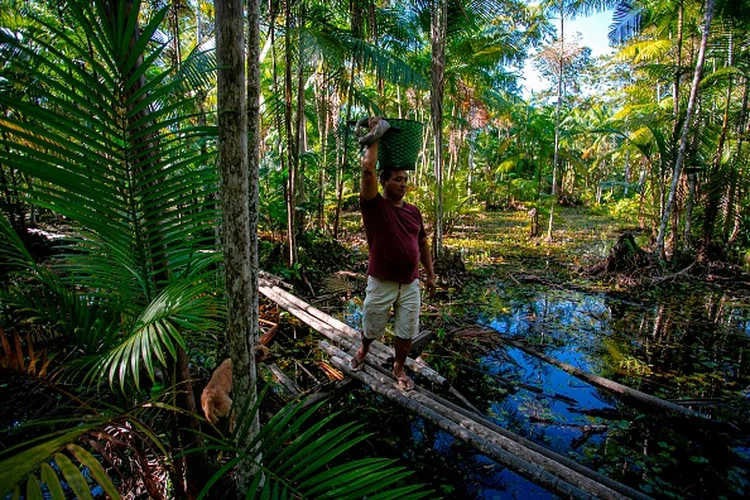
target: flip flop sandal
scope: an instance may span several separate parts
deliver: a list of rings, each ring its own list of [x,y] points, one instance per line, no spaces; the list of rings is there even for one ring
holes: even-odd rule
[[[352,361],[350,363],[350,367],[352,371],[357,372],[362,371],[365,365],[365,359],[359,360],[355,357],[352,357]]]
[[[407,376],[401,378],[397,378],[397,388],[405,392],[413,391],[415,384],[413,380]]]

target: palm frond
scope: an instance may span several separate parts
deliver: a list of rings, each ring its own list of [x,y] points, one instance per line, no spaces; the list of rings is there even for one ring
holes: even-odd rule
[[[168,272],[175,261],[182,261],[200,245],[210,245],[208,236],[201,239],[199,231],[215,213],[213,202],[207,202],[206,188],[216,189],[215,171],[194,168],[208,158],[192,156],[185,144],[210,132],[203,128],[179,127],[178,103],[166,103],[165,97],[172,94],[179,82],[167,83],[168,70],[152,75],[146,74],[146,69],[160,50],[146,55],[143,65],[136,66],[132,56],[125,58],[122,47],[112,47],[113,56],[100,59],[90,53],[87,47],[78,44],[64,28],[48,25],[50,31],[68,40],[68,53],[63,53],[41,40],[26,40],[21,47],[29,56],[41,60],[35,77],[51,90],[45,101],[52,104],[44,107],[35,102],[19,102],[2,95],[0,101],[17,113],[4,119],[3,125],[13,132],[4,136],[3,162],[42,181],[42,189],[34,189],[29,194],[33,202],[62,214],[87,229],[86,244],[81,245],[84,254],[97,255],[104,248],[117,248],[122,251],[110,253],[110,264],[120,267],[122,276],[136,275],[144,299],[151,300],[154,277]],[[102,20],[89,24],[90,35],[101,47],[127,35],[132,28],[127,24],[118,27],[120,34],[110,32]],[[156,29],[163,12],[144,28],[144,38]],[[80,22],[91,21],[89,15],[79,11]],[[145,84],[135,90],[134,83],[145,76]],[[90,262],[85,259],[84,265],[77,268],[84,274]],[[29,46],[40,45],[44,50],[37,54]]]
[[[623,61],[631,60],[636,64],[648,63],[649,62],[658,61],[666,55],[672,48],[673,43],[670,40],[662,39],[660,40],[650,40],[642,41],[630,44],[625,47],[617,54],[617,58]]]
[[[351,422],[329,429],[338,414],[333,414],[316,421],[312,420],[321,405],[306,409],[298,403],[293,403],[284,408],[263,426],[260,433],[250,446],[250,450],[236,450],[233,444],[242,440],[219,440],[212,446],[224,451],[233,449],[241,457],[252,458],[264,473],[256,475],[255,482],[250,486],[248,498],[324,498],[329,499],[390,498],[434,498],[434,493],[417,484],[401,485],[411,473],[391,460],[374,458],[341,462],[341,456],[369,437],[361,432],[363,426]],[[214,476],[198,498],[204,498],[210,494],[211,486],[234,465],[232,460]],[[257,411],[257,403],[254,408],[241,412],[237,422],[250,422],[253,411]],[[262,453],[258,446],[262,442]]]
[[[88,482],[81,472],[81,467],[76,465],[71,461],[70,454],[77,458],[81,466],[88,467],[97,483],[99,483],[112,498],[120,497],[111,480],[104,471],[101,464],[75,442],[89,432],[102,425],[101,421],[73,427],[46,437],[41,443],[19,452],[17,446],[4,451],[0,456],[0,496],[4,496],[26,479],[28,488],[39,488],[38,478],[32,473],[41,468],[42,480],[51,491],[62,492],[61,479],[55,469],[61,473],[68,484],[80,498],[91,498]],[[56,467],[51,467],[49,462],[54,463]]]
[[[143,477],[144,483],[157,484],[151,472],[155,463],[145,464],[146,459],[153,459],[153,451],[167,452],[157,434],[138,417],[138,413],[160,409],[163,405],[149,405],[129,411],[113,407],[107,409],[108,417],[98,415],[95,408],[87,407],[89,411],[71,416],[56,416],[48,419],[28,421],[13,429],[14,434],[22,435],[32,429],[52,428],[56,430],[5,448],[0,453],[0,498],[14,491],[19,492],[24,482],[27,492],[45,488],[53,498],[65,498],[64,489],[70,489],[79,498],[91,498],[93,489],[99,486],[108,498],[117,499],[121,496],[106,469],[113,470],[123,473],[125,468],[140,468],[137,474]],[[173,407],[163,407],[173,412]]]
[[[112,386],[119,385],[119,389],[125,393],[127,380],[133,379],[136,389],[140,389],[140,377],[143,369],[153,382],[155,378],[155,367],[157,360],[162,366],[167,367],[167,353],[174,358],[177,346],[185,348],[185,341],[181,332],[215,330],[219,326],[215,321],[211,320],[207,310],[219,307],[207,284],[178,282],[166,287],[161,294],[145,308],[132,326],[132,332],[98,362],[95,368],[89,374],[89,379],[98,380],[100,375],[104,375]]]
[[[733,67],[724,67],[726,68],[721,68],[706,75],[700,82],[701,87],[706,88],[718,85],[725,85],[735,79],[743,78],[744,74],[739,68]]]
[[[19,95],[0,87],[0,104],[8,110],[0,119],[4,132],[0,141],[0,162],[35,180],[23,188],[29,202],[66,216],[76,232],[53,262],[56,274],[37,272],[33,282],[43,285],[44,293],[12,296],[12,302],[32,320],[47,323],[84,347],[85,354],[109,353],[98,367],[124,388],[126,377],[134,377],[136,388],[141,367],[153,378],[153,365],[184,344],[183,334],[216,327],[208,318],[221,318],[213,291],[200,283],[218,283],[214,276],[216,260],[214,227],[219,219],[216,197],[218,178],[212,163],[212,152],[199,153],[201,141],[215,137],[214,129],[189,125],[189,99],[175,99],[186,84],[202,89],[211,82],[213,55],[202,50],[187,58],[176,78],[172,68],[157,65],[164,45],[151,43],[168,10],[156,10],[136,38],[139,6],[127,14],[123,2],[119,11],[110,13],[103,2],[69,2],[70,23],[58,23],[39,18],[34,21],[43,30],[28,30],[17,36],[0,31],[0,46],[24,55],[19,61],[28,66],[26,77],[38,82],[34,96]],[[12,82],[21,74],[13,61],[3,67],[0,77]]]
[[[632,38],[640,32],[642,24],[642,9],[634,0],[620,0],[615,7],[613,14],[613,20],[608,33],[608,38],[612,44],[620,44]]]
[[[378,78],[382,78],[392,83],[408,87],[414,87],[420,89],[429,89],[429,83],[426,78],[403,60],[389,54],[381,48],[345,34],[339,34],[336,38],[356,60],[363,69],[374,71]]]

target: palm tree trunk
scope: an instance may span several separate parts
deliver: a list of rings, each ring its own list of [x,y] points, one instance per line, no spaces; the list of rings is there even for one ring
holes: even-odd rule
[[[248,210],[248,224],[249,294],[247,298],[247,333],[234,339],[237,364],[233,355],[233,366],[239,366],[241,380],[232,381],[242,394],[235,394],[234,399],[237,408],[252,408],[257,402],[257,369],[252,348],[260,342],[259,315],[259,255],[258,251],[259,201],[259,176],[261,129],[260,99],[261,95],[260,70],[260,0],[248,0],[247,7],[248,38],[247,45],[247,86],[248,188],[247,204]],[[244,442],[236,442],[238,449],[246,449],[260,431],[259,415],[256,411],[252,417]],[[256,464],[243,462],[238,469],[238,479],[242,475],[244,479],[258,472]],[[247,354],[248,364],[243,367],[241,363]],[[239,491],[245,491],[242,486]]]
[[[475,168],[475,164],[474,155],[476,135],[477,133],[475,129],[472,129],[470,133],[468,143],[469,143],[468,166],[467,189],[467,194],[468,198],[472,198],[472,191],[473,173]]]
[[[179,70],[181,63],[181,51],[180,40],[179,17],[180,2],[173,0],[170,7],[170,18],[172,33],[173,53],[174,67]]]
[[[727,212],[725,218],[724,239],[727,247],[732,246],[739,232],[741,217],[740,211],[736,205],[741,198],[742,184],[740,181],[742,178],[742,169],[733,162],[731,162],[730,184],[729,191]],[[750,129],[746,129],[748,113],[748,103],[750,91],[750,79],[743,77],[743,96],[740,117],[737,126],[737,145],[735,149],[735,156],[741,159],[745,135]]]
[[[349,82],[348,93],[346,108],[346,117],[344,123],[343,143],[340,149],[341,161],[337,163],[337,169],[335,182],[336,186],[336,207],[333,231],[334,239],[338,239],[343,198],[343,184],[344,172],[346,172],[348,161],[347,149],[349,141],[349,132],[350,128],[347,124],[351,119],[354,82],[357,64],[352,60],[351,70]]]
[[[445,47],[447,27],[447,0],[435,0],[432,12],[431,43],[432,47],[431,70],[432,87],[431,92],[431,106],[434,140],[434,166],[436,178],[436,219],[435,236],[433,245],[435,258],[439,258],[442,254],[443,238],[443,191],[442,187],[443,177],[443,155],[442,143],[443,139],[442,126],[445,67]]]
[[[683,1],[680,0],[678,7],[678,19],[676,47],[675,75],[673,85],[673,117],[674,121],[673,132],[673,140],[676,141],[679,127],[679,97],[682,57],[682,47],[684,18],[684,8]]]
[[[715,0],[706,0],[702,38],[695,68],[693,81],[678,151],[673,171],[671,187],[662,216],[661,222],[656,242],[655,253],[661,259],[665,259],[664,242],[667,224],[670,218],[673,207],[676,192],[683,166],[690,128],[697,101],[699,85],[701,79],[710,29],[714,11]]]
[[[688,173],[688,191],[685,203],[685,217],[683,237],[683,247],[686,251],[691,247],[693,210],[697,183],[697,177],[695,173]]]
[[[725,104],[721,129],[714,158],[709,173],[706,206],[704,217],[703,231],[699,254],[700,259],[706,259],[709,255],[709,249],[713,241],[713,236],[720,205],[721,197],[725,191],[726,177],[721,168],[724,147],[729,127],[729,109],[731,104],[733,87],[731,77],[726,88]],[[732,57],[733,41],[731,33],[729,38],[727,66],[732,67]]]
[[[298,55],[297,72],[298,70],[297,79],[295,133],[295,155],[296,159],[295,178],[296,193],[295,206],[299,206],[305,202],[306,198],[304,179],[304,171],[299,160],[300,154],[307,150],[306,116],[305,111],[306,104],[305,97],[305,60],[303,43],[302,38],[302,30],[305,20],[305,3],[301,1],[298,5],[297,26],[297,49]],[[304,229],[306,220],[305,212],[301,211],[299,214],[295,214],[295,230],[297,234],[301,234]]]
[[[560,127],[560,117],[562,101],[563,87],[564,46],[564,0],[560,0],[559,12],[560,14],[560,41],[559,58],[556,107],[555,118],[554,150],[551,194],[556,195],[558,191],[559,159]]]
[[[292,130],[292,66],[293,62],[291,38],[292,24],[291,0],[285,0],[285,77],[284,81],[285,123],[285,129],[288,140],[288,150],[286,155],[288,159],[288,171],[286,200],[287,210],[287,235],[288,253],[287,264],[291,269],[297,261],[296,234],[296,224],[295,220],[296,210],[297,170],[297,147]]]

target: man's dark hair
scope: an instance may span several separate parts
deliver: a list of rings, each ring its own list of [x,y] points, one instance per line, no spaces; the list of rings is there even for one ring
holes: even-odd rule
[[[379,172],[379,180],[382,182],[386,182],[390,179],[392,171],[391,169],[381,169]]]

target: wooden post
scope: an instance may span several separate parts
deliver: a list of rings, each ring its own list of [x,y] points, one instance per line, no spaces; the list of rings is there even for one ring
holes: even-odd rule
[[[535,207],[528,211],[528,213],[530,220],[530,237],[533,238],[538,237],[540,228],[539,225],[538,209]]]

